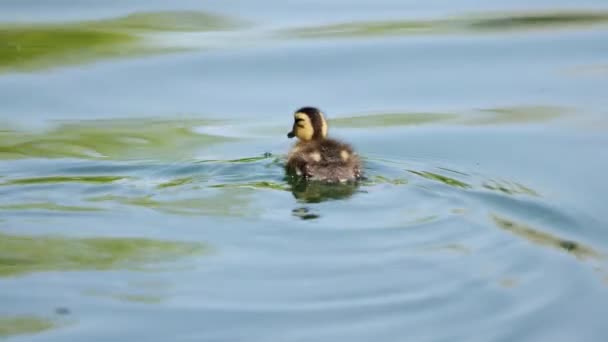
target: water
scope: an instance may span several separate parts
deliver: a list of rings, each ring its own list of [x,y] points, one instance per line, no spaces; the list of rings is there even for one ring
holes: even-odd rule
[[[402,341],[540,341],[603,341],[608,331],[603,318],[608,299],[608,217],[605,210],[607,155],[608,7],[600,0],[570,4],[565,1],[503,2],[443,1],[426,4],[410,1],[303,1],[291,6],[278,1],[89,2],[73,0],[49,4],[32,1],[4,1],[0,6],[0,328],[0,336],[16,341],[118,340],[287,341]],[[364,159],[367,179],[357,186],[328,187],[288,182],[283,171],[293,110],[304,105],[320,106],[330,119],[330,135],[350,141]]]

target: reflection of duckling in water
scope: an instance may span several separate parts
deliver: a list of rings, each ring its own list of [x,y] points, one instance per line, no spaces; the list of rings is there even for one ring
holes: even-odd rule
[[[312,203],[319,203],[328,200],[346,199],[354,195],[357,191],[357,184],[353,183],[347,183],[329,184],[322,182],[310,182],[303,180],[298,181],[296,180],[291,180],[290,183],[292,187],[292,195],[301,202]]]
[[[294,122],[292,131],[287,134],[288,138],[296,137],[300,139],[289,153],[286,167],[288,173],[303,177],[307,180],[316,180],[334,183],[340,182],[355,181],[361,179],[361,163],[359,158],[349,145],[333,139],[327,138],[327,132],[328,126],[323,114],[316,107],[302,107],[294,113]]]

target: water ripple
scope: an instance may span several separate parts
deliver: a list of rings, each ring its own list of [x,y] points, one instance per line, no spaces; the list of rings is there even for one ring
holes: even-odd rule
[[[175,283],[171,296],[112,290],[93,297],[133,305],[166,305],[179,314],[195,313],[204,317],[256,315],[274,320],[292,322],[322,316],[322,331],[329,336],[394,332],[419,329],[414,321],[427,327],[443,324],[449,331],[445,336],[468,336],[462,326],[474,319],[485,335],[503,338],[511,333],[500,326],[523,324],[533,316],[544,312],[583,285],[584,276],[560,283],[561,274],[554,264],[552,250],[570,257],[569,272],[588,273],[602,285],[605,277],[604,251],[580,238],[584,219],[560,208],[560,203],[546,197],[534,185],[459,168],[441,161],[397,159],[385,156],[368,156],[366,160],[366,181],[340,189],[309,185],[303,188],[290,182],[283,172],[284,156],[264,155],[228,160],[185,160],[166,163],[96,162],[89,165],[72,160],[54,161],[48,175],[41,171],[21,177],[6,176],[0,182],[0,192],[11,201],[0,201],[0,209],[11,223],[30,211],[63,213],[65,218],[80,212],[90,215],[137,213],[144,209],[170,222],[177,220],[197,220],[199,233],[215,247],[215,255],[207,257],[207,264],[181,274],[179,284]],[[548,276],[556,285],[537,293],[535,281]],[[309,334],[299,328],[291,332],[292,339],[303,338]],[[237,225],[232,227],[220,224],[221,217],[236,220]],[[210,335],[224,336],[209,323]],[[347,328],[347,323],[362,322],[359,328]],[[15,161],[14,168],[25,167],[25,161]],[[515,303],[511,299],[515,293],[524,295]]]

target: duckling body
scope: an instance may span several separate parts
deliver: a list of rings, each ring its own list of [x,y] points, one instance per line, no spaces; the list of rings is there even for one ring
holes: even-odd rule
[[[361,178],[361,161],[350,145],[334,139],[327,138],[327,123],[323,115],[316,107],[304,107],[295,112],[293,130],[287,134],[289,138],[298,137],[299,141],[294,146],[289,154],[286,167],[288,172],[312,180],[335,182],[355,181]]]

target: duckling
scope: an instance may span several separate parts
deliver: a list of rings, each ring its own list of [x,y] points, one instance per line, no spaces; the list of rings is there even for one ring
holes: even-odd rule
[[[361,176],[361,161],[350,145],[327,137],[328,125],[323,114],[317,107],[303,107],[294,112],[294,121],[292,130],[287,135],[288,139],[296,136],[299,140],[288,154],[286,168],[289,173],[301,176],[308,180],[316,180],[334,183],[360,180]]]

